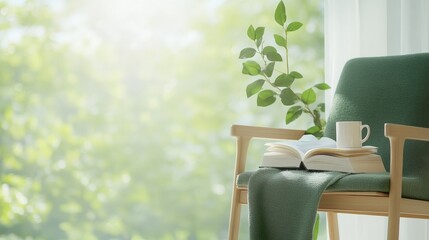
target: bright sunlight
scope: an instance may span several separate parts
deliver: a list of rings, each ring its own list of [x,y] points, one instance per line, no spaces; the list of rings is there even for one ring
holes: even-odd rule
[[[238,58],[239,50],[250,44],[246,36],[246,29],[250,24],[265,25],[272,21],[271,13],[278,1],[171,0],[167,1],[67,0],[0,0],[0,112],[2,116],[0,122],[0,239],[162,239],[225,239],[227,235],[235,143],[228,130],[234,123],[283,127],[285,110],[279,105],[268,108],[255,107],[255,99],[247,99],[245,89],[248,80],[241,74],[241,62]],[[312,0],[301,1],[289,0],[287,4],[293,17],[309,24],[302,34],[291,40],[293,64],[312,70],[301,71],[316,82],[323,79],[323,28],[321,2]],[[255,168],[261,157],[257,146],[252,156]],[[244,228],[241,237],[249,237]]]

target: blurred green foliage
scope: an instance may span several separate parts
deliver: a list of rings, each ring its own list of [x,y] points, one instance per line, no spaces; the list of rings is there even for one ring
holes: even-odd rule
[[[258,109],[244,99],[246,80],[241,76],[239,62],[235,59],[246,42],[242,31],[252,19],[267,25],[271,22],[271,10],[278,0],[265,2],[255,1],[199,1],[195,0],[160,2],[134,1],[96,1],[0,0],[0,239],[225,239],[227,233],[235,144],[229,133],[229,126],[234,123],[274,126],[283,126],[283,112],[270,109]],[[293,40],[300,46],[289,51],[301,52],[302,58],[292,64],[319,82],[322,78],[323,59],[322,10],[317,0],[289,2],[290,9],[298,9],[290,15],[309,23],[307,33]],[[241,236],[246,239],[245,230]]]

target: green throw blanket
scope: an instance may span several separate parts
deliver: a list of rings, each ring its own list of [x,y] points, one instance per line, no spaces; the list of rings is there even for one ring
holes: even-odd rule
[[[262,168],[255,172],[249,180],[249,208],[250,236],[251,240],[311,240],[319,202],[321,195],[326,188],[348,174],[337,172],[312,172],[297,170],[284,170],[269,168]]]

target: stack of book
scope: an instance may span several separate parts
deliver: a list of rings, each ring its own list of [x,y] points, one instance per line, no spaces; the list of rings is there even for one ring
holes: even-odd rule
[[[365,146],[361,148],[337,148],[334,140],[325,137],[318,139],[311,135],[306,135],[299,140],[291,140],[269,143],[266,144],[267,148],[262,160],[261,167],[292,168],[298,168],[310,170],[335,171],[355,173],[364,172],[386,172],[381,157],[377,153],[377,147],[371,146]]]

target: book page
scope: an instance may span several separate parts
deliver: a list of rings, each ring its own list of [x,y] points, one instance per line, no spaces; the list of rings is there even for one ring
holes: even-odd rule
[[[284,158],[284,156],[296,158],[302,160],[304,156],[304,153],[294,148],[286,146],[278,146],[272,145],[274,146],[269,146],[267,149],[267,153],[276,153],[282,155]]]
[[[304,159],[308,158],[315,155],[325,155],[338,156],[347,157],[365,155],[375,153],[377,153],[377,147],[369,146],[365,146],[365,147],[353,149],[333,148],[322,148],[312,149],[307,152],[306,153],[303,158]]]
[[[267,151],[271,151],[282,152],[296,156],[300,156],[301,159],[304,159],[305,154],[309,151],[313,149],[322,148],[336,148],[336,142],[332,139],[324,137],[318,139],[312,135],[305,135],[299,140],[287,140],[279,142],[267,143],[266,145],[268,146]]]

